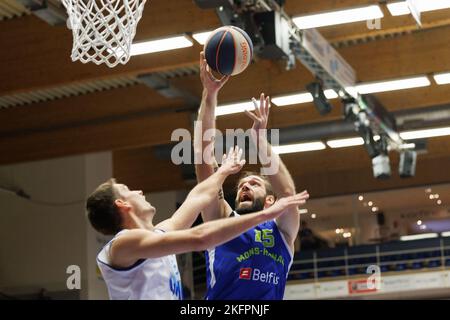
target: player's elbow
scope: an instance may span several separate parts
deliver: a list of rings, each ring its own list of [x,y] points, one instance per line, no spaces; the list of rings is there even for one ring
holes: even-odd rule
[[[209,248],[213,247],[214,243],[214,237],[211,232],[203,228],[197,228],[199,229],[194,228],[193,230],[192,228],[192,244],[193,242],[194,251],[203,251],[208,249]]]

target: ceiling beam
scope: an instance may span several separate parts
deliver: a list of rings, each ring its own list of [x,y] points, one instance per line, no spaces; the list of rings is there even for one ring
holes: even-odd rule
[[[380,180],[373,177],[371,162],[363,147],[355,147],[339,149],[328,149],[320,151],[282,155],[282,158],[294,179],[298,190],[307,189],[312,197],[316,198],[362,192],[368,192],[450,182],[450,171],[444,169],[450,167],[450,137],[441,137],[428,140],[428,152],[418,156],[417,168],[415,177],[409,178],[400,178],[398,174],[398,164],[399,158],[396,153],[390,153],[392,177],[386,180]],[[147,147],[133,150],[125,150],[113,152],[114,166],[114,176],[123,182],[128,183],[148,193],[194,187],[192,183],[182,181],[180,167],[173,164],[168,160],[160,160],[155,157],[152,148]],[[225,190],[232,190],[236,182],[237,176],[233,176],[226,180]],[[254,170],[258,167],[245,165],[244,170]],[[155,167],[159,170],[148,169]]]
[[[141,146],[165,144],[169,140],[174,129],[181,128],[189,128],[191,122],[190,113],[174,113],[150,114],[140,113],[130,116],[117,118],[112,121],[106,121],[98,120],[75,126],[54,130],[38,131],[31,133],[0,139],[0,147],[3,151],[0,155],[0,164],[14,163],[60,157],[69,155],[128,148],[132,146]]]
[[[161,71],[196,64],[201,47],[197,44],[189,48],[154,54],[133,57],[128,64],[111,69],[104,66],[98,66],[91,64],[71,63],[70,58],[72,40],[70,31],[63,27],[51,27],[33,16],[1,22],[0,38],[4,47],[9,49],[0,51],[0,95],[4,95],[57,86],[72,83]],[[418,32],[393,39],[387,39],[342,49],[342,54],[357,71],[360,80],[380,79],[391,74],[401,75],[438,70],[450,67],[450,62],[445,60],[450,50],[442,41],[448,33],[450,26]],[[219,22],[214,12],[197,8],[193,2],[186,0],[178,1],[176,7],[166,1],[154,0],[146,6],[143,18],[139,24],[136,41],[191,31],[210,29],[218,26]],[[342,34],[335,34],[328,40],[333,42],[333,37],[343,42]],[[379,72],[377,66],[384,65]],[[394,66],[392,71],[388,71],[390,66]],[[423,50],[423,48],[431,48],[434,50]]]
[[[183,103],[164,99],[151,90],[138,86],[94,94],[98,99],[93,99],[88,95],[54,101],[49,105],[21,107],[0,112],[0,122],[4,124],[0,130],[0,148],[7,151],[0,158],[2,164],[43,159],[92,152],[125,148],[134,148],[139,146],[165,144],[169,143],[172,131],[178,128],[192,129],[192,121],[196,113],[195,109],[177,112],[173,111],[182,108]],[[431,86],[433,87],[387,93],[377,95],[390,111],[399,111],[431,105],[439,105],[450,101],[450,92],[446,86]],[[342,108],[339,101],[333,100],[334,109],[326,116],[320,116],[312,103],[290,106],[272,108],[269,123],[269,128],[280,128],[342,119]],[[241,113],[217,118],[217,128],[223,131],[230,128],[249,128],[252,122],[245,114]],[[137,95],[126,94],[126,90],[130,90]]]
[[[103,122],[120,118],[124,119],[129,116],[136,114],[157,115],[157,112],[162,111],[168,112],[177,108],[184,107],[184,102],[180,99],[167,99],[158,94],[146,86],[142,85],[135,85],[127,87],[97,92],[89,94],[39,103],[0,110],[0,120],[3,124],[0,128],[0,134],[4,137],[18,134],[22,135],[28,132],[50,130],[54,131],[64,128],[78,126],[101,120]]]

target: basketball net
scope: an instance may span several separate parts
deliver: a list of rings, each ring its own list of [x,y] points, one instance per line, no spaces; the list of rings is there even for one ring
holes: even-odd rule
[[[129,61],[130,57],[131,44],[135,36],[137,25],[142,16],[144,6],[147,0],[61,0],[69,15],[68,26],[72,30],[73,36],[73,46],[71,56],[73,62],[79,60],[83,63],[93,62],[98,65],[104,63],[111,68],[120,63],[125,64]]]

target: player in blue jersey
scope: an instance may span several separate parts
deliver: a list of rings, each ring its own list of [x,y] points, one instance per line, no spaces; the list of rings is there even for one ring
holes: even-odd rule
[[[206,251],[207,283],[206,299],[236,299],[279,300],[283,298],[287,276],[293,259],[295,239],[298,233],[300,220],[297,206],[293,207],[284,215],[274,220],[263,223],[249,230],[235,239]],[[294,182],[286,167],[267,141],[265,131],[269,115],[270,99],[261,94],[259,106],[254,98],[255,112],[245,112],[253,121],[251,136],[258,148],[259,159],[264,167],[276,168],[272,173],[266,176],[255,173],[248,173],[238,181],[234,212],[223,196],[220,191],[217,199],[202,211],[202,219],[207,222],[217,219],[256,212],[273,205],[277,198],[296,194]],[[218,93],[230,77],[215,78],[210,71],[202,52],[200,58],[200,75],[203,86],[203,93],[194,135],[194,151],[197,158],[202,157],[201,163],[195,165],[198,183],[212,175],[217,167],[213,153],[214,137],[209,129],[215,129],[215,111]],[[305,190],[302,195],[306,200],[309,196]],[[205,139],[208,135],[211,139]]]

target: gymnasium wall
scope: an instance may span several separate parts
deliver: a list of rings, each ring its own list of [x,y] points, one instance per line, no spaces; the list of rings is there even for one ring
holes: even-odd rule
[[[66,268],[70,265],[79,265],[82,271],[87,262],[86,249],[87,244],[86,225],[83,208],[83,203],[85,187],[85,165],[83,156],[79,156],[60,159],[20,164],[0,167],[0,182],[2,187],[21,188],[35,200],[56,203],[78,202],[70,205],[60,206],[53,206],[33,203],[9,193],[0,192],[0,286],[3,292],[14,294],[31,294],[43,288],[49,291],[57,291],[66,290]],[[81,271],[82,279],[82,288],[87,286],[85,274]]]
[[[8,189],[23,189],[33,200],[52,203],[52,205],[32,202],[7,192],[0,191],[0,292],[15,296],[25,296],[36,295],[41,289],[45,289],[48,296],[61,298],[108,299],[106,288],[97,267],[95,258],[99,250],[110,238],[97,233],[90,225],[85,216],[84,202],[86,198],[98,185],[112,176],[112,158],[110,152],[106,152],[35,162],[25,163],[0,167],[0,187]],[[176,209],[176,203],[184,200],[186,193],[172,191],[158,193],[146,194],[147,199],[158,209],[154,222],[156,223],[171,216]],[[66,282],[70,274],[65,272],[70,265],[80,266],[81,276],[81,290],[68,290]]]

